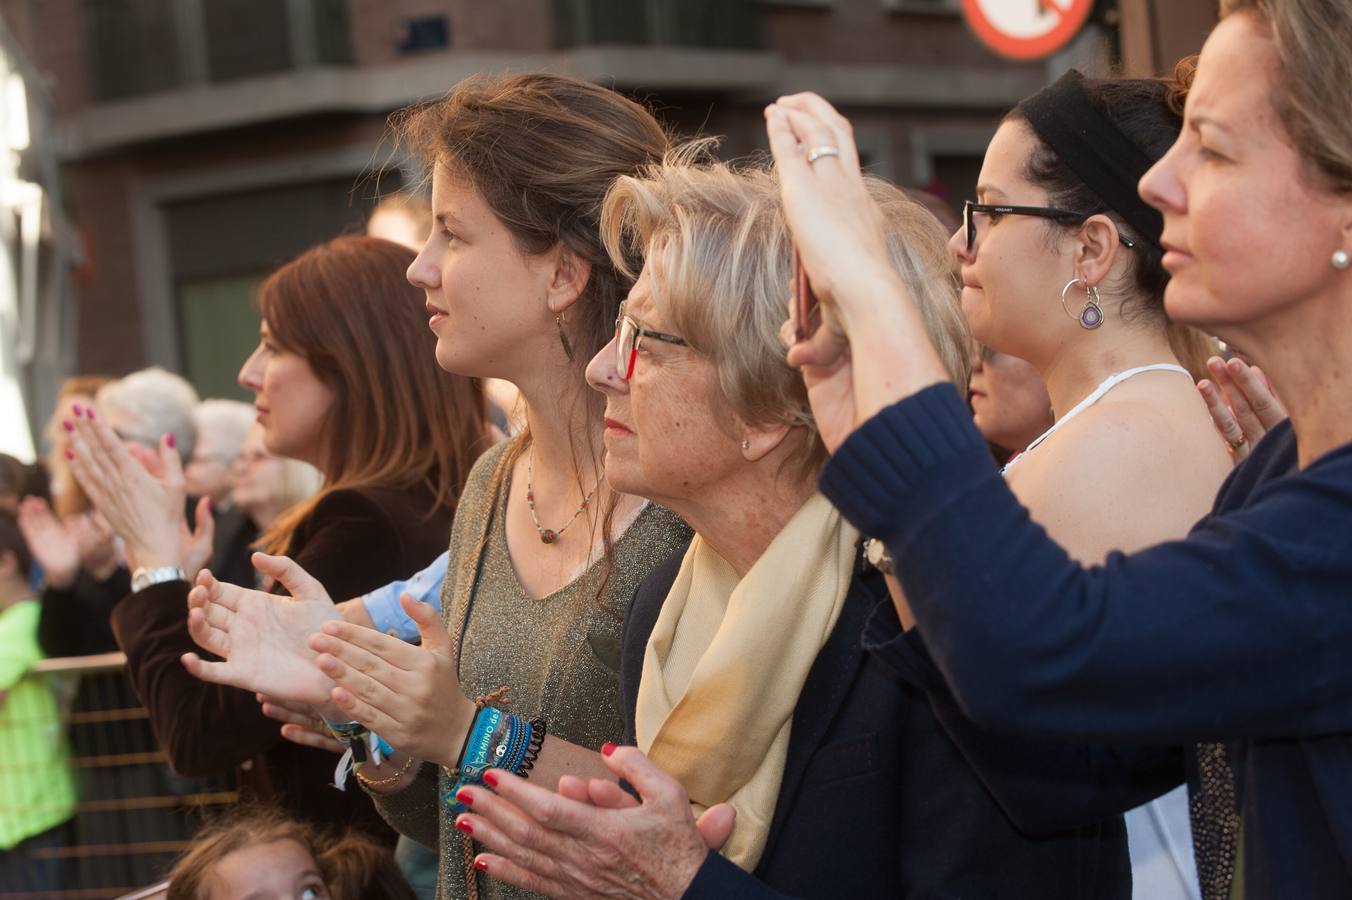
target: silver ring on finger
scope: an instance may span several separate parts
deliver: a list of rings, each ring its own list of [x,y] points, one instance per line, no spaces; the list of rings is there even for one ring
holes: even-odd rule
[[[806,156],[806,160],[809,164],[813,164],[820,159],[827,157],[839,157],[841,152],[839,147],[832,145],[821,145],[809,149]]]

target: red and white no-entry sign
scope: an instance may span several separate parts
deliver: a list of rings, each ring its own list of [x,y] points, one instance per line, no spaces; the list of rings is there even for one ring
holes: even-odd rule
[[[962,0],[963,13],[970,27],[980,40],[997,53],[1010,58],[1024,60],[1041,58],[1051,54],[1068,44],[1086,23],[1095,0]]]

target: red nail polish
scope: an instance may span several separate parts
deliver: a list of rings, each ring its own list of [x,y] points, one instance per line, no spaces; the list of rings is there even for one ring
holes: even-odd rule
[[[456,821],[456,828],[468,834],[473,834],[473,828],[470,822],[465,820]]]
[[[166,437],[166,444],[170,449],[174,449],[176,446],[176,440],[175,436],[173,432],[169,432]]]
[[[495,788],[499,785],[500,779],[499,775],[495,771],[489,770],[482,775],[482,779],[486,785],[492,788]]]
[[[73,450],[67,448],[65,451],[65,455],[68,460],[74,460],[75,454]]]
[[[85,413],[86,417],[91,421],[93,421],[95,417],[94,408],[86,408]]]
[[[601,749],[602,754],[608,757],[613,754],[617,747],[614,743],[604,743]]]
[[[456,794],[456,799],[460,802],[467,806],[472,806],[474,801],[472,794],[465,790],[462,790]]]
[[[78,417],[82,414],[83,409],[80,404],[74,404],[72,407],[73,414]]]
[[[488,871],[489,866],[486,860],[482,859],[475,859],[475,868],[481,871]]]
[[[72,422],[68,420],[62,420],[62,427],[68,432],[73,432],[74,427]]]

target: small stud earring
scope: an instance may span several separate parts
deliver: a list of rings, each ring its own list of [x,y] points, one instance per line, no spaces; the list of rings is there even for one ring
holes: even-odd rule
[[[746,451],[750,449],[750,440],[742,440],[740,445],[742,450]]]
[[[1331,258],[1331,263],[1334,268],[1340,270],[1347,270],[1352,264],[1352,256],[1345,250],[1340,248],[1334,251]]]

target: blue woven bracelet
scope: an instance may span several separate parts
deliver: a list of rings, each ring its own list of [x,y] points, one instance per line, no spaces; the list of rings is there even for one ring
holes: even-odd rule
[[[446,781],[450,786],[442,791],[442,801],[456,816],[467,808],[455,798],[461,787],[480,783],[483,772],[495,765],[492,753],[494,735],[502,724],[505,714],[491,707],[484,707],[477,714],[472,725],[462,760],[456,770],[445,769]]]

